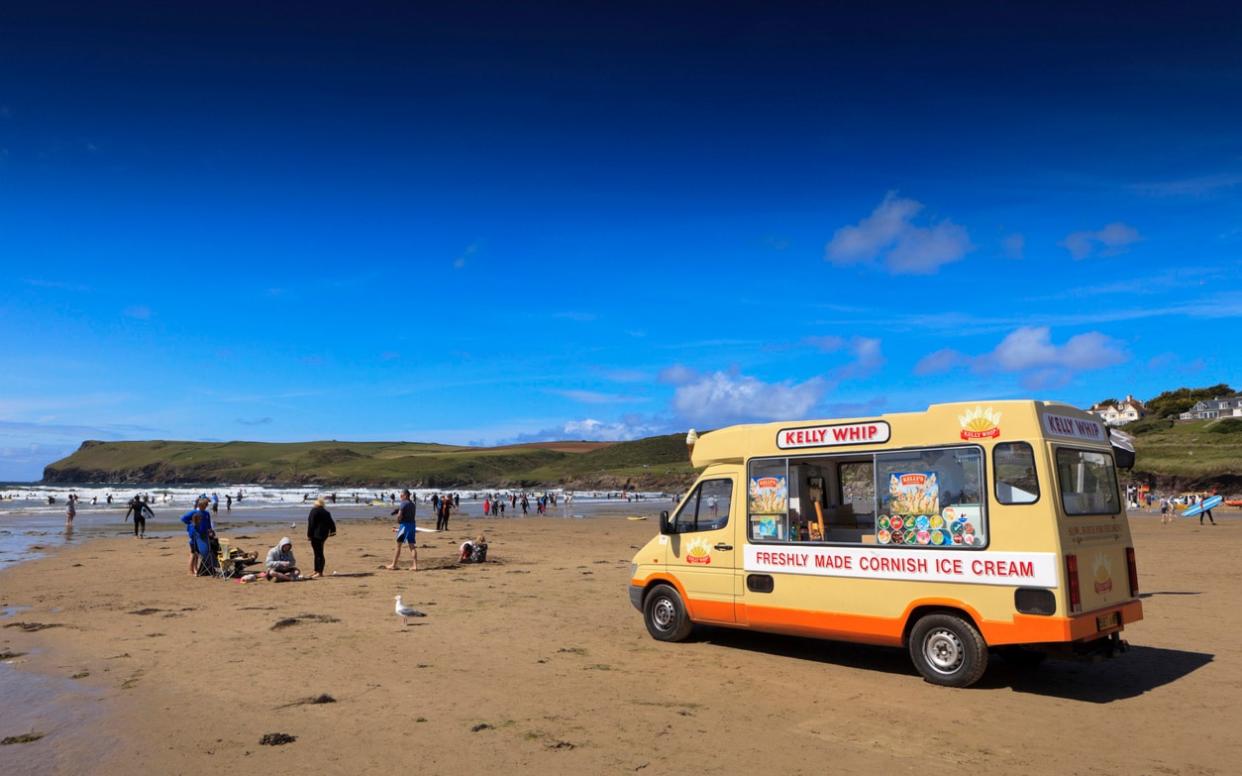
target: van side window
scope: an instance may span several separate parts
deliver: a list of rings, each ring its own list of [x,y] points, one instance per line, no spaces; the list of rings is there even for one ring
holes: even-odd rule
[[[902,451],[876,454],[876,477],[880,514],[876,517],[875,540],[880,545],[920,545],[949,549],[983,548],[988,543],[983,478],[983,454],[978,447],[947,447],[917,451]]]
[[[686,533],[698,531],[714,530],[726,527],[729,521],[732,493],[732,480],[727,479],[705,480],[687,498],[675,519],[674,524],[677,533]]]
[[[924,546],[930,549],[982,549],[988,544],[983,452],[979,446],[948,446],[936,448],[870,453],[848,453],[751,460],[748,473],[748,536],[753,542],[852,544],[894,546]]]
[[[993,462],[995,485],[995,494],[999,503],[1008,505],[1021,504],[1031,504],[1037,502],[1040,496],[1040,490],[1035,468],[1034,454],[1031,445],[1025,442],[1009,442],[996,444],[993,451]]]

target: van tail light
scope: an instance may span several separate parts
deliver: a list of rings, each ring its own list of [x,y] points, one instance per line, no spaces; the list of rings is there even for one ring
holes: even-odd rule
[[[1139,595],[1139,587],[1136,560],[1135,551],[1133,547],[1126,547],[1126,555],[1130,589],[1130,595],[1133,599]]]
[[[1082,609],[1077,558],[1073,553],[1066,555],[1066,567],[1068,588],[1070,609],[1070,613],[1079,613]]]

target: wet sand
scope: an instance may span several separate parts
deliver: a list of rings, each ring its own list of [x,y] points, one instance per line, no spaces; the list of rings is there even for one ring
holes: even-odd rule
[[[0,607],[31,607],[0,617],[0,651],[26,653],[0,669],[47,678],[58,707],[28,692],[17,716],[7,691],[0,712],[0,738],[47,727],[39,741],[0,747],[0,772],[205,773],[241,767],[248,772],[590,772],[941,773],[945,772],[1236,774],[1242,754],[1235,723],[1242,708],[1242,610],[1237,605],[1242,518],[1218,510],[1216,529],[1185,520],[1164,528],[1154,516],[1132,518],[1148,619],[1125,632],[1134,649],[1120,659],[1096,664],[1055,662],[1027,671],[996,660],[979,686],[965,691],[924,684],[901,651],[723,630],[703,630],[691,643],[667,645],[651,641],[625,595],[631,555],[655,530],[654,519],[636,523],[622,518],[456,521],[448,535],[425,535],[420,573],[382,571],[393,552],[388,522],[344,522],[328,546],[328,569],[354,575],[293,584],[219,582],[186,577],[183,539],[105,538],[56,550],[52,555],[0,572]],[[456,567],[456,546],[481,528],[488,530],[493,564]],[[237,544],[263,552],[281,533],[247,527]],[[427,615],[406,626],[391,611],[397,593]],[[282,746],[259,745],[267,733],[286,733],[298,739]],[[294,548],[304,566],[311,560],[304,540]],[[18,623],[56,626],[27,632]],[[335,703],[304,702],[326,693]]]

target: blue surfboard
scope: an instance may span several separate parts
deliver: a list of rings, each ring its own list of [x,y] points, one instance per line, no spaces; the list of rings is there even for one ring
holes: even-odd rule
[[[1193,506],[1182,512],[1182,517],[1193,517],[1219,506],[1223,503],[1223,497],[1218,495],[1206,499],[1200,504]]]

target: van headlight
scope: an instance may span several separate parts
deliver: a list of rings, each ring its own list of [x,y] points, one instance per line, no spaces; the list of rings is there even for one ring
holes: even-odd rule
[[[636,578],[638,567],[638,563],[630,563],[630,579]]]

